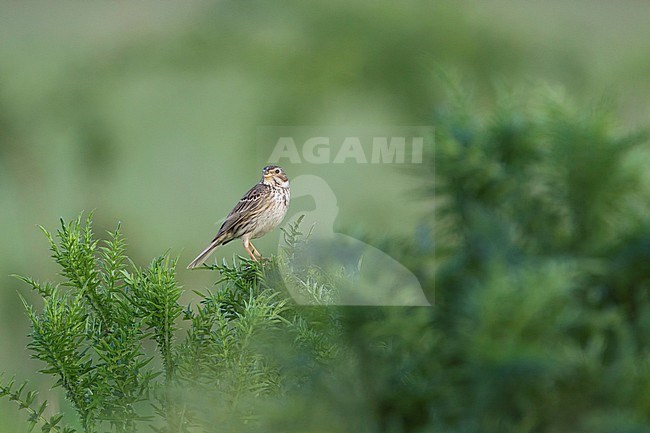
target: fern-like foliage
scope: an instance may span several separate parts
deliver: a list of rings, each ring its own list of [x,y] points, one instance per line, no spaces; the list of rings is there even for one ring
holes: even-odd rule
[[[56,285],[49,283],[42,284],[25,277],[19,277],[43,297],[43,310],[39,312],[24,300],[32,326],[30,348],[34,357],[47,365],[41,372],[56,377],[56,386],[61,386],[76,410],[84,430],[90,432],[96,431],[97,423],[108,422],[119,432],[135,431],[137,422],[150,419],[138,414],[137,404],[148,399],[150,381],[157,375],[147,368],[151,359],[142,349],[142,340],[145,336],[144,318],[137,306],[132,303],[129,293],[140,288],[140,284],[128,287],[126,267],[125,243],[119,227],[100,245],[94,238],[91,225],[92,215],[83,220],[81,214],[77,219],[67,223],[63,221],[55,236],[41,227],[49,241],[54,260],[60,265],[63,282]]]
[[[81,428],[87,433],[110,429],[118,433],[137,432],[146,424],[158,432],[218,431],[214,428],[226,422],[234,426],[257,425],[258,411],[252,401],[281,396],[298,375],[308,377],[309,371],[302,368],[293,372],[286,370],[286,355],[297,350],[313,359],[311,368],[331,360],[336,353],[330,331],[324,323],[331,317],[303,311],[294,303],[285,286],[276,256],[261,263],[241,258],[208,268],[219,274],[215,290],[193,291],[198,298],[194,305],[180,305],[182,290],[174,275],[177,261],[164,254],[141,269],[126,256],[126,243],[119,226],[102,241],[96,240],[92,231],[92,215],[84,219],[81,215],[71,222],[63,221],[54,235],[42,228],[50,244],[53,259],[60,267],[61,283],[41,282],[19,275],[43,300],[41,310],[23,299],[32,327],[29,345],[32,355],[46,366],[40,372],[52,376],[76,411]],[[59,416],[44,418],[45,405],[32,409],[36,393],[22,394],[24,385],[15,390],[11,381],[1,388],[0,396],[7,396],[30,413],[30,424],[40,423],[44,431],[70,432],[59,428]],[[300,245],[298,226],[290,228],[292,236],[285,253],[292,254]],[[155,353],[151,352],[149,341],[154,343]]]
[[[47,417],[48,402],[45,400],[38,404],[37,400],[38,392],[34,390],[26,391],[27,382],[24,382],[17,386],[13,378],[5,382],[0,374],[0,397],[6,397],[17,404],[19,409],[27,412],[28,416],[29,432],[33,431],[35,427],[40,425],[41,432],[46,433],[75,433],[76,429],[62,424],[63,414],[57,412]]]

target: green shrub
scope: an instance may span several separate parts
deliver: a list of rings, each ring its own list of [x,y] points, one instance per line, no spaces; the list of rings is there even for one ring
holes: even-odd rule
[[[229,423],[255,423],[256,409],[247,402],[254,397],[280,395],[318,365],[333,357],[336,349],[328,339],[336,327],[333,323],[316,323],[314,312],[297,309],[282,285],[268,286],[267,277],[279,282],[276,258],[260,263],[243,259],[211,268],[222,275],[217,292],[197,293],[199,301],[195,307],[180,305],[181,289],[175,278],[176,261],[164,256],[154,259],[147,268],[139,268],[125,255],[125,242],[119,227],[100,243],[94,239],[89,216],[84,222],[81,216],[68,224],[63,221],[55,236],[43,229],[50,243],[53,258],[60,267],[61,283],[41,283],[26,277],[18,277],[29,285],[44,299],[41,311],[24,300],[32,326],[29,346],[32,356],[46,364],[41,372],[53,377],[76,411],[82,428],[86,433],[108,428],[117,432],[135,432],[140,424],[150,424],[158,433],[196,430],[213,431],[215,424],[213,404],[217,402],[228,419],[219,419],[221,428]],[[44,416],[46,402],[36,408],[35,392],[23,393],[24,385],[15,390],[12,380],[0,388],[1,392],[29,411],[30,424],[40,424],[43,431],[74,431],[69,427],[60,427],[61,415],[57,413],[47,420]],[[283,371],[277,346],[287,347],[294,344],[313,362],[309,365]],[[289,232],[288,254],[299,241],[300,232],[294,226]],[[320,314],[319,319],[327,321],[331,316]],[[150,342],[155,343],[155,350],[151,351]]]
[[[436,145],[421,172],[423,198],[434,205],[410,237],[384,236],[368,240],[410,268],[418,277],[433,307],[328,307],[344,277],[301,259],[302,237],[296,226],[285,231],[285,253],[261,264],[242,259],[212,267],[221,277],[217,290],[195,293],[199,301],[193,306],[179,305],[180,289],[174,277],[175,261],[163,256],[141,270],[126,258],[119,228],[100,245],[93,239],[89,222],[63,223],[52,243],[53,257],[61,267],[63,282],[57,285],[25,279],[45,301],[41,311],[26,303],[33,326],[30,348],[72,403],[86,432],[106,428],[129,432],[149,423],[156,431],[309,432],[608,433],[650,430],[650,224],[649,153],[645,134],[623,132],[605,105],[582,106],[545,89],[505,95],[487,110],[460,91],[435,111]],[[45,406],[36,404],[36,394],[8,382],[0,391],[28,412],[30,422],[47,430],[62,431],[60,415],[45,416]],[[297,294],[304,306],[297,306],[288,293]]]

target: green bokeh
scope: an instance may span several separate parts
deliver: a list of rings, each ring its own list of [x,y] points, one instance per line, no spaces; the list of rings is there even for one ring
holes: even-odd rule
[[[561,89],[580,102],[614,99],[617,116],[626,129],[648,124],[650,85],[650,9],[642,2],[562,2],[464,1],[452,3],[424,1],[234,2],[187,1],[183,2],[14,2],[0,1],[0,226],[4,228],[0,248],[0,370],[38,381],[37,365],[24,350],[28,324],[16,290],[29,297],[27,289],[9,275],[15,273],[46,280],[57,270],[48,258],[47,244],[36,224],[54,228],[60,216],[70,220],[81,210],[95,210],[95,228],[100,234],[121,220],[132,257],[141,264],[168,249],[187,263],[202,249],[237,199],[256,181],[267,156],[257,141],[257,127],[295,125],[354,127],[361,125],[430,125],[446,91],[445,73],[460,75],[479,108],[492,106],[497,89],[518,89],[537,82]],[[315,172],[329,180],[337,196],[340,211],[335,225],[340,232],[377,239],[378,246],[386,236],[415,236],[419,221],[427,218],[430,203],[411,193],[421,182],[398,168],[349,165],[296,166],[290,176]],[[8,402],[0,401],[0,431],[17,431],[24,425]],[[210,286],[210,276],[179,269],[179,278],[187,288]],[[260,241],[260,251],[275,251],[279,234],[275,233]],[[220,258],[243,252],[235,241],[223,249]],[[307,209],[311,203],[297,202],[291,212]]]

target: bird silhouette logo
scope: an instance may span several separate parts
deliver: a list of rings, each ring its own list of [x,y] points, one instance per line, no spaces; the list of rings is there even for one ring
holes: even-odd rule
[[[326,303],[336,305],[403,306],[430,306],[417,277],[403,265],[381,250],[353,237],[334,231],[334,223],[339,212],[336,196],[329,184],[321,177],[313,175],[301,175],[292,180],[292,195],[294,199],[310,195],[316,205],[313,210],[294,214],[288,221],[287,227],[293,225],[302,217],[300,225],[302,231],[309,230],[309,239],[298,255],[289,259],[295,262],[315,264],[329,273],[334,272],[343,273],[345,283],[336,289],[337,293],[327,299]],[[314,303],[307,300],[298,293],[291,293],[298,303]],[[290,261],[284,271],[288,277],[291,269],[295,269],[297,264]],[[293,285],[287,283],[287,288],[291,292]],[[280,244],[279,249],[280,255],[282,249]]]

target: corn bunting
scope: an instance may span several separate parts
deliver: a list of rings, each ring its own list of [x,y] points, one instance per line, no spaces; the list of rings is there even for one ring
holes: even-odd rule
[[[250,240],[260,238],[280,224],[286,214],[290,199],[290,189],[288,177],[280,166],[270,165],[263,168],[261,180],[246,193],[226,218],[215,237],[206,249],[202,252],[188,265],[188,270],[200,266],[212,253],[218,247],[238,238],[242,238],[243,246],[253,261],[262,257]]]

